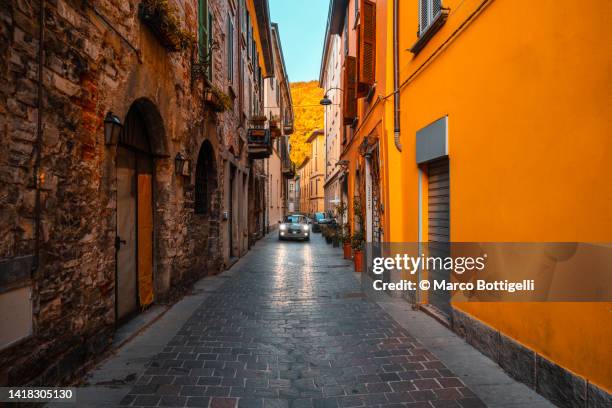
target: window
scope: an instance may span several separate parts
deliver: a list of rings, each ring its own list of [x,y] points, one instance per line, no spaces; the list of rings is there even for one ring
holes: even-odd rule
[[[357,92],[359,97],[364,96],[368,93],[369,89],[375,82],[376,48],[376,3],[369,0],[362,0],[362,7],[358,32],[358,82],[359,84]]]
[[[430,26],[436,18],[441,12],[442,8],[441,0],[419,0],[419,35],[422,35]]]
[[[208,14],[208,34],[209,32],[208,41],[208,48],[209,52],[211,55],[211,61],[208,65],[208,69],[207,76],[208,74],[208,79],[212,81],[213,71],[212,56],[213,32],[213,17],[209,9]]]
[[[227,26],[228,32],[227,36],[228,42],[228,48],[227,52],[228,56],[227,67],[228,81],[233,82],[234,58],[234,29],[232,21],[232,17],[231,14],[228,14],[228,28]]]
[[[207,0],[199,0],[198,21],[198,50],[201,63],[208,63],[208,59],[211,57],[209,53],[211,49],[211,39],[212,37],[210,20],[210,14]]]
[[[348,24],[348,15],[345,17],[344,28],[343,32],[344,31],[343,35],[344,39],[344,54],[347,55],[348,55],[349,51]]]
[[[210,61],[212,58],[213,28],[213,17],[208,6],[208,0],[199,0],[198,7],[199,5],[198,20],[198,50],[200,62],[207,64],[207,71],[206,75],[208,80],[212,80],[212,64]]]
[[[250,21],[250,16],[248,11],[246,11],[246,32],[247,38],[246,40],[247,56],[250,60],[251,56],[251,51],[250,47],[252,32]]]
[[[246,34],[247,30],[248,30],[247,25],[248,13],[246,5],[246,0],[242,0],[241,3],[241,13],[242,31],[243,35]]]

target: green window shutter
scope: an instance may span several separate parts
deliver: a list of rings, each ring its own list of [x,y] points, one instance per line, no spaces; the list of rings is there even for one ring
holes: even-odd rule
[[[207,12],[208,20],[208,28],[207,47],[211,54],[209,58],[210,58],[210,62],[208,65],[208,71],[207,75],[209,80],[212,81],[213,74],[212,51],[212,46],[214,34],[213,31],[213,18],[212,14],[208,8]]]
[[[208,36],[208,0],[199,0],[198,19],[198,50],[200,62],[204,62],[208,52],[207,46],[209,41]]]
[[[227,52],[228,58],[227,65],[228,73],[228,80],[233,82],[233,71],[234,65],[233,67],[234,57],[234,29],[232,21],[232,17],[231,14],[228,14],[228,32],[227,36],[228,40],[228,48]]]

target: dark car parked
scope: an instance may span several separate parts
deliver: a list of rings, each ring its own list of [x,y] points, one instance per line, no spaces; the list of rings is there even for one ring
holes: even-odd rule
[[[312,232],[321,232],[321,230],[320,226],[323,225],[331,224],[333,219],[327,214],[323,212],[317,212],[313,214],[312,227]]]

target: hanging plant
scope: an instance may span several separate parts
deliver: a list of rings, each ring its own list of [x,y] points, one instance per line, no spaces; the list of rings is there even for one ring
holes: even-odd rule
[[[224,112],[229,110],[233,110],[234,104],[233,99],[228,95],[213,85],[209,85],[205,90],[205,103],[212,108],[215,112]]]
[[[139,5],[139,16],[141,20],[153,33],[164,47],[169,51],[179,51],[187,49],[191,47],[195,44],[195,36],[190,32],[181,28],[177,10],[169,4],[168,0],[144,0]]]

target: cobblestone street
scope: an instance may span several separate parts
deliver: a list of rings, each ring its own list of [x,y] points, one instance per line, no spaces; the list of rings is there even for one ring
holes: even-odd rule
[[[359,406],[476,407],[485,406],[457,377],[375,303],[363,295],[351,269],[352,264],[342,260],[340,250],[329,247],[317,233],[310,243],[276,241],[276,234],[270,234],[233,268],[235,272],[202,303],[163,350],[147,364],[147,369],[122,401],[123,406],[258,407],[350,407]]]

